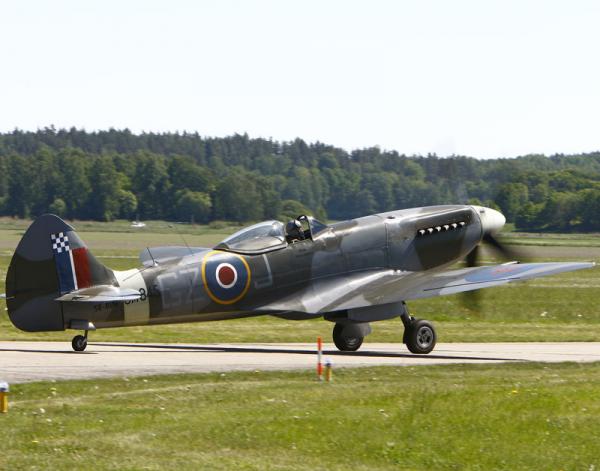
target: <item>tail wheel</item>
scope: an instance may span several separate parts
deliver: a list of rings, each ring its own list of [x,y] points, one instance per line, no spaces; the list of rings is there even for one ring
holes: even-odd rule
[[[333,340],[338,350],[343,351],[355,351],[359,349],[363,342],[364,338],[363,336],[349,337],[343,336],[342,333],[344,329],[344,325],[336,323],[333,330]]]
[[[434,348],[436,343],[437,337],[433,324],[425,320],[414,320],[405,330],[404,341],[409,351],[415,354],[429,354]]]

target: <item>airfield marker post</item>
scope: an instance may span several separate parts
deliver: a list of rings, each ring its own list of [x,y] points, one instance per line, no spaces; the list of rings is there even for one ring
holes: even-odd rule
[[[8,383],[4,382],[0,382],[0,413],[7,413],[8,411],[8,397],[9,387]]]
[[[325,378],[326,382],[331,382],[332,378],[332,363],[330,359],[326,359],[325,364]]]
[[[323,380],[323,374],[322,353],[322,338],[319,336],[317,339],[317,372],[318,380],[321,381]]]

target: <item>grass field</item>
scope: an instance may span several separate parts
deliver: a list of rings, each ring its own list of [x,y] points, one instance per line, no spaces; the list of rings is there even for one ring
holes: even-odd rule
[[[333,384],[315,382],[312,371],[210,374],[14,385],[10,412],[0,418],[0,469],[100,469],[323,470],[498,469],[591,470],[600,468],[600,400],[600,364],[507,364],[335,370]]]
[[[477,312],[467,309],[461,302],[460,296],[449,296],[411,302],[409,306],[414,316],[432,320],[436,323],[440,341],[553,341],[600,340],[600,310],[597,305],[600,291],[600,269],[596,268],[482,291],[481,309]],[[333,325],[322,320],[297,322],[265,317],[221,322],[102,330],[92,333],[91,341],[209,342],[312,342],[319,335],[329,339]],[[169,227],[163,222],[149,222],[145,229],[132,229],[126,220],[111,223],[77,222],[73,224],[94,254],[104,263],[114,269],[126,269],[138,266],[138,254],[144,247],[162,245],[183,245],[184,241],[191,246],[213,246],[237,228],[220,225],[216,227],[181,225],[187,233]],[[528,244],[517,248],[526,254],[530,260],[538,261],[591,260],[600,261],[600,237],[596,238],[592,235],[548,235],[507,233],[503,239],[512,244]],[[6,270],[14,249],[27,226],[27,222],[3,218],[0,222],[0,290],[4,290]],[[0,306],[0,340],[70,340],[73,332],[32,334],[16,330],[6,317],[3,302]],[[373,334],[366,338],[368,342],[395,342],[401,339],[402,325],[398,319],[373,324]],[[494,262],[492,254],[484,252],[484,262]]]
[[[105,469],[326,470],[517,469],[600,470],[600,400],[600,364],[514,364],[390,367],[335,370],[333,384],[316,383],[313,371],[233,373],[19,384],[11,387],[11,412],[0,416],[0,469]],[[597,305],[600,282],[600,269],[592,269],[482,291],[481,312],[466,309],[456,295],[409,303],[414,315],[436,321],[440,341],[600,341],[600,311]],[[231,321],[101,330],[91,334],[91,341],[188,342],[312,342],[318,334],[328,339],[333,325],[321,320],[297,322],[261,317]],[[96,223],[74,224],[94,254],[110,267],[124,270],[138,265],[138,252],[147,246],[184,244],[180,235],[160,227],[132,233],[125,222],[106,225]],[[507,234],[505,239],[527,253],[531,260],[600,260],[600,245],[593,236],[537,236]],[[0,226],[0,278],[2,286],[12,251],[27,226],[23,222],[10,220]],[[236,228],[186,226],[182,232],[188,245],[211,246]],[[16,330],[5,315],[0,314],[0,340],[70,340],[73,332],[32,334]],[[399,320],[373,323],[373,333],[366,341],[401,342],[402,326]],[[491,253],[484,253],[485,262],[494,261]]]
[[[560,234],[552,233],[548,234],[540,233],[525,233],[513,232],[503,234],[502,238],[505,242],[516,245],[559,246],[582,247],[600,247],[600,234],[593,233],[589,234]]]

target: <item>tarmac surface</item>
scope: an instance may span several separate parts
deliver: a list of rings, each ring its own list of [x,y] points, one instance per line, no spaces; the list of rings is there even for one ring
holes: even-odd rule
[[[85,352],[73,352],[68,342],[0,342],[0,381],[18,383],[45,380],[59,380],[180,373],[217,372],[241,370],[269,370],[314,369],[317,361],[315,344],[209,344],[205,345],[171,344],[90,343]],[[549,343],[454,343],[438,344],[430,355],[412,355],[403,344],[365,343],[358,352],[344,353],[337,351],[333,345],[325,345],[323,360],[330,359],[334,367],[358,367],[382,365],[411,366],[419,365],[489,363],[525,361],[554,362],[587,362],[600,361],[600,342],[575,342]]]

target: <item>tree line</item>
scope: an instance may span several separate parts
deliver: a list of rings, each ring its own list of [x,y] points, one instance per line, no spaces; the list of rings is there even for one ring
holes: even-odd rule
[[[69,219],[111,220],[117,218],[161,219],[205,223],[217,220],[246,222],[272,218],[284,219],[306,212],[324,219],[344,219],[396,209],[437,204],[463,203],[482,204],[500,209],[519,230],[600,230],[600,152],[574,155],[531,155],[510,159],[478,159],[462,156],[440,158],[435,155],[411,156],[374,147],[348,151],[318,142],[309,144],[300,139],[283,142],[237,134],[222,138],[204,137],[196,133],[133,133],[127,129],[90,132],[76,128],[60,129],[49,127],[34,132],[17,130],[0,134],[0,216],[34,217],[49,211]]]

